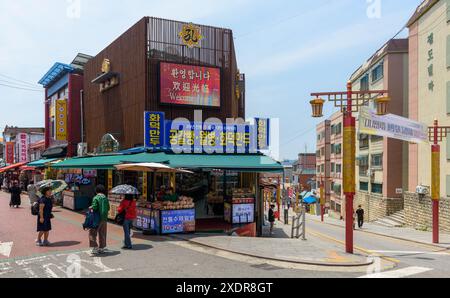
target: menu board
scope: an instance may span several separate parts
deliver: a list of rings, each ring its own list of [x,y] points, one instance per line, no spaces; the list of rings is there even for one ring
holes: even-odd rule
[[[165,234],[186,233],[195,232],[195,209],[187,209],[183,210],[165,210],[161,211],[161,233]]]
[[[253,223],[255,219],[255,205],[253,204],[234,204],[233,207],[233,212],[232,216],[233,220],[233,224]]]

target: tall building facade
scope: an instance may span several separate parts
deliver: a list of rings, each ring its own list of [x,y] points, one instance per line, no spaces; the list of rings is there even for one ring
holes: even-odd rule
[[[358,193],[354,205],[362,204],[365,208],[369,220],[375,220],[396,212],[402,209],[402,193],[408,189],[408,143],[402,141],[379,136],[358,134],[357,141],[357,158],[356,181]],[[357,70],[350,78],[354,90],[388,90],[391,100],[388,107],[389,113],[408,118],[408,39],[394,39],[389,41]],[[374,101],[369,108],[376,109]]]
[[[407,24],[409,28],[409,117],[431,127],[436,118],[441,126],[450,126],[450,2],[443,0],[426,0],[419,6]],[[409,149],[409,190],[414,192],[418,185],[431,186],[431,146],[427,144],[410,144]],[[440,164],[441,168],[441,196],[450,198],[450,138],[446,138],[441,145],[442,151]]]
[[[316,165],[316,185],[318,189],[323,182],[326,198],[326,207],[328,208],[330,216],[337,218],[342,218],[344,210],[345,202],[342,185],[342,140],[343,116],[341,112],[337,112],[328,119],[319,124],[316,129],[317,135],[317,147],[316,156],[317,160]]]

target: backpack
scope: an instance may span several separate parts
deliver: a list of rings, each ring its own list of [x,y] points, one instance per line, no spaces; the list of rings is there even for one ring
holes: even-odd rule
[[[39,202],[34,202],[31,207],[31,214],[34,216],[38,216],[40,211],[39,208],[39,204],[40,206]]]
[[[86,215],[85,221],[83,224],[83,228],[84,230],[93,229],[97,229],[99,225],[100,221],[100,215],[99,213],[92,210],[90,210]]]

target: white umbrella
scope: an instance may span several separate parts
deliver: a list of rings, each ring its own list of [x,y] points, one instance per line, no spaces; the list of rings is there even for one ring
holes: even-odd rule
[[[148,172],[174,173],[188,173],[192,174],[193,172],[185,170],[178,169],[172,168],[166,165],[159,163],[138,163],[134,164],[124,164],[116,165],[115,168],[119,170],[126,171]]]

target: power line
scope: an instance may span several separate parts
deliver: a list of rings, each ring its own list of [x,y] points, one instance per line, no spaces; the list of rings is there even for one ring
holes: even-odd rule
[[[25,88],[29,89],[33,89],[40,90],[40,88],[36,86],[32,87],[28,85],[11,81],[10,80],[6,80],[0,79],[0,83],[1,82],[4,84],[10,85],[11,86]]]
[[[43,90],[33,89],[29,88],[25,88],[16,86],[8,85],[9,84],[4,84],[0,83],[0,86],[3,86],[9,88],[21,90],[37,92],[43,92]]]
[[[22,83],[30,86],[31,87],[37,87],[37,84],[35,84],[21,80],[17,79],[14,78],[3,74],[0,74],[0,76],[8,79]]]

